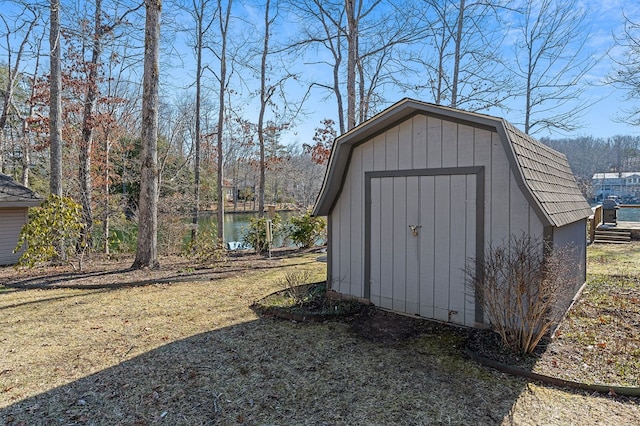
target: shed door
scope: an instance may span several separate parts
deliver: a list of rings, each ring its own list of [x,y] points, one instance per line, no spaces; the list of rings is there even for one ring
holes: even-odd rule
[[[476,174],[440,174],[423,176],[391,176],[371,177],[369,189],[370,202],[368,216],[368,273],[369,294],[371,302],[378,306],[392,310],[439,320],[473,326],[475,319],[475,308],[473,295],[466,290],[464,269],[467,259],[475,256],[477,240],[476,235]]]

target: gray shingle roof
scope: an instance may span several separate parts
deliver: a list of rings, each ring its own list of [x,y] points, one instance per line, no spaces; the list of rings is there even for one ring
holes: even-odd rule
[[[10,177],[0,173],[0,207],[25,207],[38,205],[42,202],[42,198],[37,193],[22,185],[17,183]]]
[[[514,150],[516,160],[525,182],[533,195],[547,214],[555,226],[562,226],[588,217],[593,212],[580,191],[565,155],[550,148],[522,132],[505,120],[503,120],[506,132]]]
[[[374,117],[336,139],[322,188],[313,211],[313,215],[328,215],[341,190],[343,177],[348,165],[351,151],[357,144],[418,113],[432,114],[450,119],[492,128],[499,134],[519,184],[526,195],[547,224],[559,227],[586,218],[593,212],[578,187],[567,160],[564,155],[544,145],[516,128],[504,119],[483,114],[469,112],[405,98]]]

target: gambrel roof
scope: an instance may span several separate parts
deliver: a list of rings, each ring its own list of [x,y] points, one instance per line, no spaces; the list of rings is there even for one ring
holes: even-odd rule
[[[0,208],[15,207],[24,207],[37,206],[41,204],[43,200],[37,193],[22,185],[17,183],[10,177],[1,173],[0,174]]]
[[[374,117],[349,131],[335,140],[322,188],[315,205],[313,214],[319,216],[329,214],[340,193],[344,176],[348,167],[349,159],[353,148],[414,115],[420,114],[436,116],[444,119],[494,130],[499,136],[518,184],[529,201],[538,213],[544,224],[558,227],[587,218],[593,212],[578,187],[565,155],[548,147],[522,132],[502,118],[450,108],[405,98]]]
[[[560,226],[580,220],[592,214],[592,210],[578,187],[565,155],[554,150],[522,132],[505,120],[502,120],[510,143],[514,150],[516,160],[523,175],[524,182],[550,219],[552,225]]]

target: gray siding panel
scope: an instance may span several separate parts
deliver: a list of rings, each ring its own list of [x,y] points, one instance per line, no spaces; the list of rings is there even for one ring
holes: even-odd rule
[[[422,258],[419,275],[420,297],[419,295],[420,311],[421,315],[430,318],[434,318],[435,272],[435,260],[436,242],[435,238],[421,238],[419,250]],[[430,235],[434,237],[437,224],[434,219],[435,215],[435,202],[435,176],[425,176],[420,178],[420,209],[422,229],[423,235]]]
[[[449,271],[449,320],[461,324],[465,324],[465,287],[464,266],[466,262],[466,243],[467,239],[466,230],[467,225],[466,220],[467,201],[466,198],[466,175],[454,175],[450,177],[450,221],[451,221],[449,238],[450,242]],[[471,210],[475,213],[475,207]]]
[[[450,176],[435,176],[435,191],[436,207],[434,219],[436,223],[434,237],[436,245],[434,272],[434,284],[435,288],[434,301],[434,317],[439,320],[448,321],[449,303],[449,285],[450,237],[450,212],[449,208],[450,198]]]
[[[406,178],[385,178],[392,179],[393,185],[391,200],[392,198],[393,222],[389,225],[393,230],[393,237],[390,241],[394,249],[392,253],[393,263],[393,279],[392,284],[393,290],[392,294],[393,300],[392,309],[405,313],[406,291],[405,292],[406,281],[406,252],[407,236],[406,227],[407,193]]]
[[[456,167],[458,162],[458,124],[450,121],[442,121],[442,167]]]
[[[27,220],[28,216],[28,208],[11,208],[9,209],[0,209],[0,265],[6,265],[15,264],[22,253],[13,253],[13,249],[16,247],[22,227]]]
[[[407,197],[406,220],[406,226],[404,230],[407,239],[406,244],[406,257],[405,261],[406,277],[406,290],[405,297],[406,301],[405,312],[412,314],[419,314],[419,270],[420,262],[419,241],[429,236],[423,233],[420,208],[420,196],[419,177],[416,176],[406,177]],[[416,235],[408,226],[420,226],[420,228],[416,228]]]
[[[370,223],[368,225],[372,229],[379,229],[381,232],[370,232],[370,257],[369,262],[370,274],[369,281],[370,279],[369,292],[364,292],[364,297],[369,297],[371,302],[375,305],[381,306],[381,289],[382,273],[381,268],[382,242],[382,231],[383,227],[382,222],[381,189],[381,182],[378,178],[370,181]]]
[[[490,209],[489,213],[486,217],[490,222],[489,243],[496,245],[508,240],[510,233],[510,199],[511,171],[505,154],[501,147],[501,143],[496,135],[493,139],[494,146],[492,150],[490,178],[487,183],[487,189],[490,194]]]
[[[380,259],[380,267],[381,271],[380,276],[381,285],[380,298],[380,306],[384,308],[392,309],[393,307],[394,261],[393,245],[391,243],[394,237],[393,226],[395,222],[393,204],[393,183],[392,179],[382,179],[380,184],[381,188],[381,224],[380,232],[381,236]]]
[[[418,115],[413,118],[413,132],[412,136],[413,154],[413,169],[422,169],[427,167],[427,118],[423,115]]]
[[[429,117],[427,119],[427,168],[437,168],[442,167],[442,120],[437,118]]]
[[[398,168],[403,170],[406,169],[411,169],[413,164],[413,150],[414,146],[413,139],[413,129],[412,120],[407,120],[399,125],[399,129],[398,136],[400,141],[404,141],[399,146],[399,159]]]
[[[385,170],[397,170],[399,167],[399,147],[398,130],[398,126],[393,128],[385,133],[386,149],[386,161]],[[408,141],[403,141],[404,146]]]
[[[542,224],[513,180],[513,175],[499,136],[496,132],[429,116],[417,115],[353,148],[341,195],[332,212],[332,277],[334,290],[358,297],[368,297],[376,306],[469,325],[478,319],[473,295],[465,287],[463,269],[468,258],[475,257],[478,227],[482,228],[483,244],[499,244],[508,239],[511,234],[526,231],[542,234]],[[477,188],[475,175],[455,172],[459,167],[483,167],[484,187]],[[396,177],[365,179],[366,172],[393,173]],[[477,192],[482,192],[482,213],[479,217],[475,210]],[[365,217],[368,208],[371,230],[369,246],[365,246],[367,231]],[[421,225],[419,238],[412,237],[408,225]],[[452,175],[430,174],[429,170],[451,170]],[[427,171],[426,175],[406,174],[410,170]],[[480,217],[485,223],[474,223]],[[370,184],[368,196],[365,189]]]
[[[352,294],[356,294],[362,297],[363,293],[364,245],[363,223],[364,213],[364,183],[363,160],[363,150],[356,150],[352,158],[350,174],[352,173],[350,192],[350,223],[349,230],[350,248],[349,253],[351,290]]]

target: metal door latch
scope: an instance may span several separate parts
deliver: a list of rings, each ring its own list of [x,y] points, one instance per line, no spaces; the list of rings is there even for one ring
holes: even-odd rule
[[[414,237],[418,236],[418,229],[422,227],[421,225],[409,225],[409,227],[411,230],[412,234]]]

